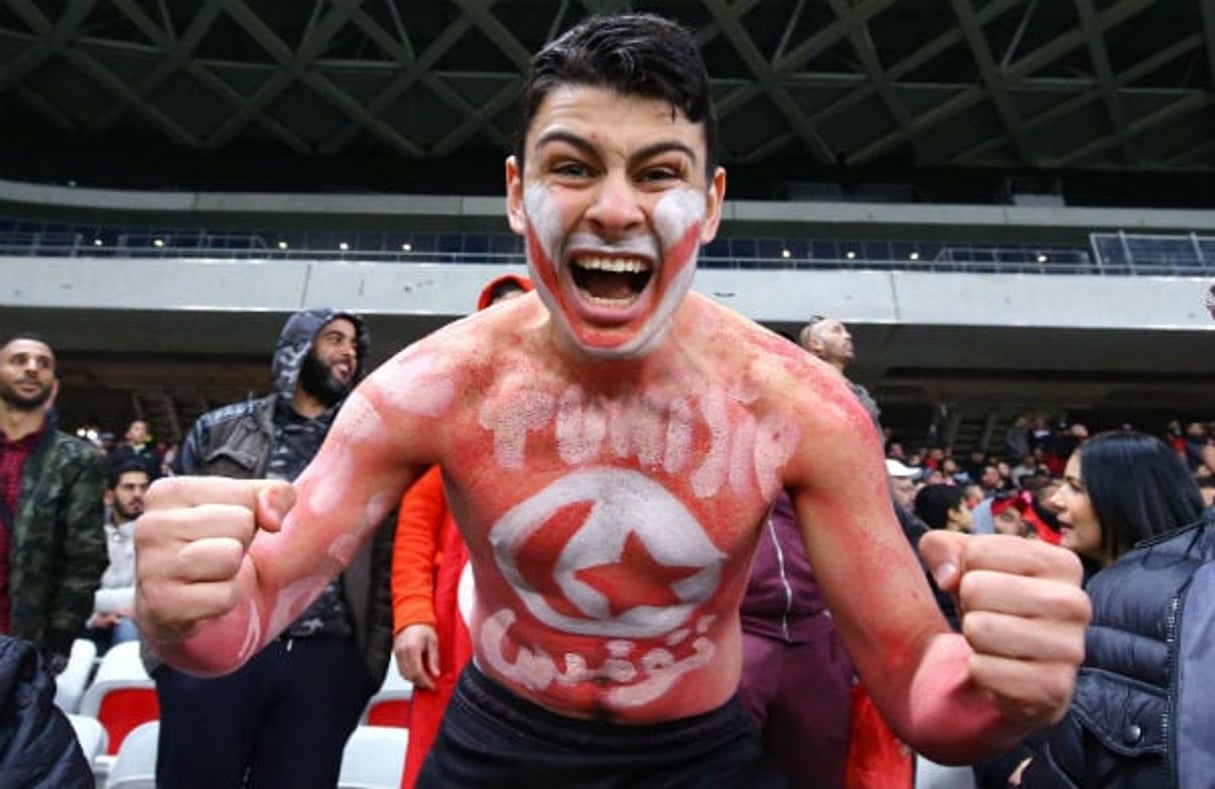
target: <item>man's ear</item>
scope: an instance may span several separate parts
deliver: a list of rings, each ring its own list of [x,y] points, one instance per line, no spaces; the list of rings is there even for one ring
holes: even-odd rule
[[[506,200],[507,218],[512,231],[519,235],[525,235],[527,223],[523,195],[523,174],[516,157],[512,155],[507,158],[505,162]]]
[[[706,192],[706,205],[705,220],[702,226],[700,238],[702,244],[708,244],[715,238],[719,226],[726,187],[726,172],[724,168],[719,166],[715,170]]]

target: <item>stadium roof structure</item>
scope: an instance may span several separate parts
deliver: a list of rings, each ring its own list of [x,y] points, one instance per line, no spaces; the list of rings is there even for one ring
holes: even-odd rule
[[[532,52],[590,12],[658,10],[693,30],[709,65],[722,127],[722,152],[736,194],[757,198],[955,201],[967,188],[999,201],[999,192],[1066,193],[1069,202],[1170,201],[1209,207],[1215,149],[1215,2],[1202,0],[678,0],[664,2],[505,0],[8,0],[0,5],[0,145],[4,177],[124,187],[273,188],[331,191],[379,190],[493,195],[501,189],[501,158],[513,142],[516,97]]]

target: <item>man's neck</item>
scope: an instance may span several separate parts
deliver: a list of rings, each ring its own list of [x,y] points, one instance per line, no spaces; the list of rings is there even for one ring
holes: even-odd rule
[[[315,419],[325,412],[328,408],[324,404],[301,387],[297,385],[292,396],[292,407],[299,415],[309,419]]]
[[[45,423],[45,413],[41,407],[30,411],[26,411],[14,408],[6,403],[0,402],[0,429],[10,441],[17,441],[42,429]]]

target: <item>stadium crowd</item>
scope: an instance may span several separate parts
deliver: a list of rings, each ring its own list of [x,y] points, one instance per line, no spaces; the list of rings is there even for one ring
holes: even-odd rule
[[[398,765],[392,782],[410,786],[926,787],[934,765],[959,764],[966,786],[1186,785],[1215,759],[1209,706],[1190,682],[1210,625],[1210,478],[1215,449],[1207,425],[1170,426],[1162,439],[1127,428],[1097,433],[1038,414],[1019,417],[996,452],[907,447],[887,434],[883,476],[880,403],[845,374],[855,352],[846,325],[818,316],[791,342],[688,290],[699,244],[713,240],[725,191],[704,64],[688,31],[652,15],[596,16],[550,43],[535,60],[519,152],[506,163],[510,226],[528,241],[531,280],[489,283],[475,314],[420,341],[372,372],[363,319],[339,308],[291,314],[273,351],[273,392],[204,414],[168,461],[138,419],[108,452],[56,429],[54,347],[37,334],[18,334],[0,347],[0,597],[1,785],[90,786],[99,779],[54,702],[80,640],[94,644],[99,663],[86,688],[100,684],[107,657],[137,643],[159,704],[158,783],[164,786],[332,786],[342,783],[349,743],[393,670],[441,701],[400,722],[426,747],[358,757]],[[119,765],[132,730],[111,730]],[[474,606],[461,603],[469,568]]]

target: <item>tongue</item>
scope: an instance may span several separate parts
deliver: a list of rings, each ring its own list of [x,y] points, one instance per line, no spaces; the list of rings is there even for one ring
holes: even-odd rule
[[[594,297],[604,299],[623,300],[631,298],[634,294],[631,275],[624,273],[600,271],[585,271],[580,278],[582,287],[587,292]]]

